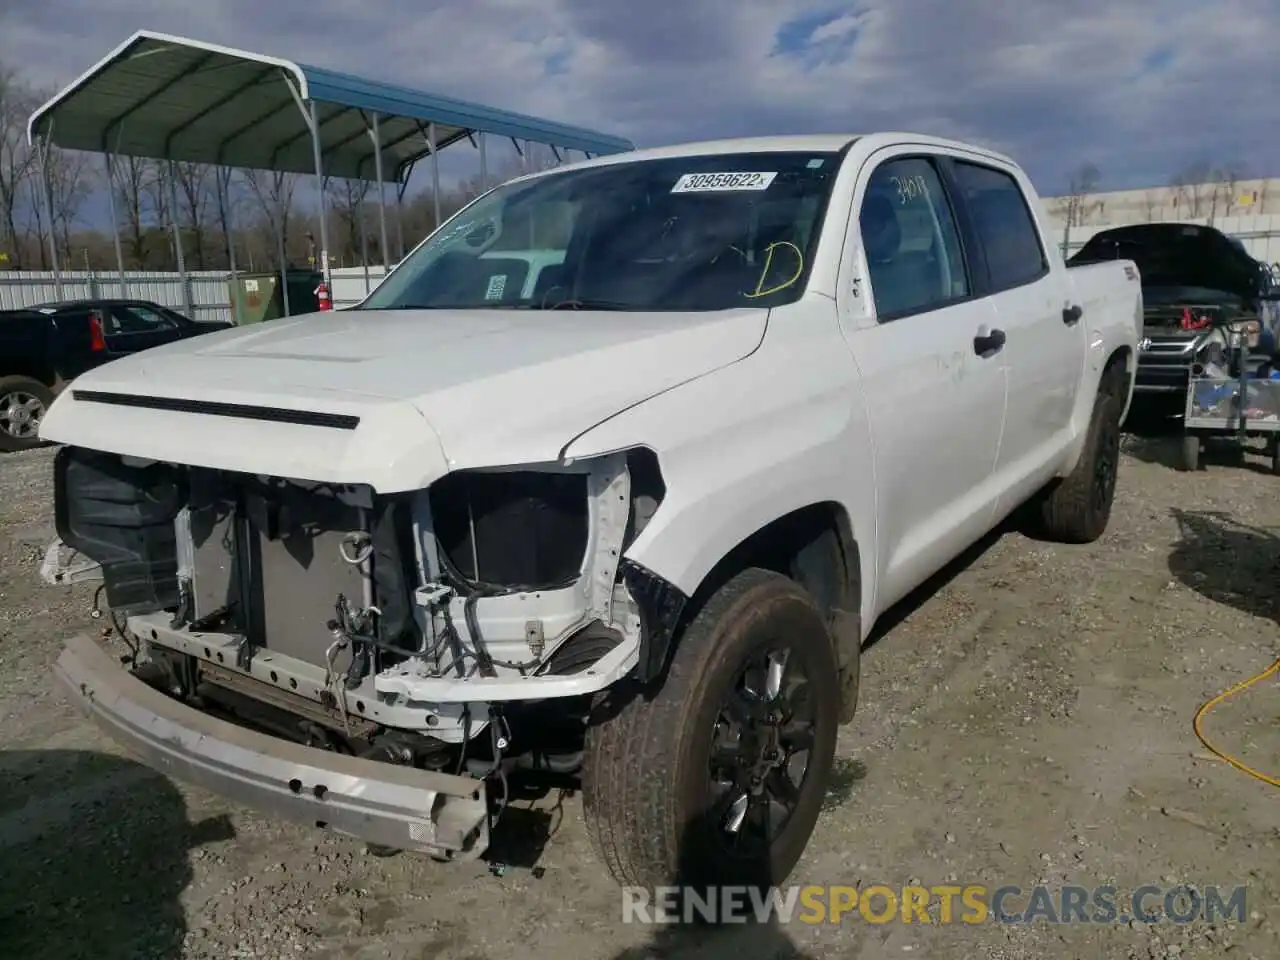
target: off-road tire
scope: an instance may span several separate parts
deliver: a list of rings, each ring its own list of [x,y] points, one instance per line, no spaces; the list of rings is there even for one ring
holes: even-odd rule
[[[1062,543],[1085,544],[1094,542],[1104,533],[1109,521],[1114,498],[1115,479],[1120,459],[1120,442],[1125,383],[1123,368],[1116,367],[1104,374],[1099,386],[1083,451],[1074,469],[1039,500],[1035,525],[1045,538]],[[1105,457],[1110,459],[1110,476],[1105,495],[1100,502],[1095,493],[1099,468]]]
[[[0,377],[0,403],[9,395],[16,393],[28,394],[41,402],[43,406],[43,412],[47,412],[54,399],[53,391],[39,381],[28,377],[15,375]],[[0,452],[13,452],[39,447],[43,442],[38,437],[26,438],[15,437],[7,431],[4,424],[0,422]]]
[[[752,568],[736,576],[710,597],[680,636],[662,687],[648,695],[616,686],[604,699],[587,730],[583,777],[584,814],[594,849],[618,883],[643,887],[736,884],[762,886],[782,883],[801,856],[815,826],[832,767],[841,703],[838,665],[832,638],[822,614],[807,593],[793,581],[773,572]],[[800,784],[795,808],[766,855],[739,860],[725,855],[715,838],[719,825],[704,821],[708,799],[711,739],[718,710],[751,654],[784,639],[790,642],[790,657],[799,657],[810,684],[815,723],[807,770]]]

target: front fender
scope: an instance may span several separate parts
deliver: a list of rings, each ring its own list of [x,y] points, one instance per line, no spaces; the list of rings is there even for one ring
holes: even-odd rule
[[[818,503],[834,502],[845,510],[865,568],[876,555],[874,460],[867,420],[852,360],[832,315],[800,304],[772,318],[763,348],[742,361],[656,397],[622,413],[578,438],[564,452],[570,458],[588,457],[637,445],[649,446],[657,455],[666,490],[661,506],[626,552],[626,557],[692,597],[716,563],[751,535],[787,513]],[[863,605],[870,603],[872,570],[863,569]]]

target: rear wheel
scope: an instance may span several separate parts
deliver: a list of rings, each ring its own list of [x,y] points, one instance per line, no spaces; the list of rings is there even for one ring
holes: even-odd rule
[[[618,711],[607,719],[594,718],[587,735],[583,782],[585,814],[594,848],[619,884],[649,886],[742,884],[760,887],[783,882],[799,860],[816,824],[833,760],[841,703],[839,671],[832,638],[822,615],[807,593],[789,578],[753,568],[735,577],[711,597],[680,638],[666,681],[652,697],[612,690],[624,702],[611,708],[607,699],[601,712]]]
[[[1115,368],[1103,376],[1095,401],[1084,449],[1073,471],[1042,498],[1038,505],[1037,525],[1044,535],[1059,542],[1082,544],[1096,541],[1105,531],[1111,514],[1120,459],[1121,418],[1123,403],[1123,370]]]
[[[0,377],[0,450],[9,452],[33,448],[40,444],[39,427],[48,408],[53,401],[53,394],[44,384],[31,378],[20,376]]]

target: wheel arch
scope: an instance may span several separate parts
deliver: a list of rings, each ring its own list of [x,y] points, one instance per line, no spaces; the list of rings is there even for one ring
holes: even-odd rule
[[[624,558],[621,568],[624,579],[642,609],[644,625],[638,677],[643,683],[659,679],[664,672],[683,630],[716,592],[736,575],[750,568],[766,569],[786,576],[804,587],[828,621],[842,673],[852,686],[852,696],[846,697],[844,714],[851,716],[856,693],[858,660],[863,636],[861,616],[864,584],[864,555],[846,507],[834,500],[824,500],[798,507],[776,517],[736,543],[701,578],[696,588],[688,595],[632,559]]]
[[[1104,362],[1096,366],[1091,364],[1085,368],[1084,385],[1089,389],[1081,391],[1075,416],[1081,425],[1065,459],[1059,475],[1064,478],[1073,470],[1083,454],[1088,437],[1087,425],[1092,415],[1095,399],[1110,377],[1121,381],[1117,388],[1122,392],[1123,406],[1120,423],[1124,422],[1131,404],[1136,372],[1136,358],[1132,347],[1125,343],[1113,348]]]

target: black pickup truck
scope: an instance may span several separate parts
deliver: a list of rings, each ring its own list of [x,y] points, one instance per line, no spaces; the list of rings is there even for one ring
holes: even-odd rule
[[[39,445],[38,426],[53,398],[77,375],[114,359],[152,347],[231,326],[228,321],[194,321],[166,307],[143,300],[94,300],[41,305],[14,311],[0,311],[0,451],[15,451]]]
[[[1178,417],[1184,412],[1186,391],[1210,322],[1240,324],[1259,344],[1260,353],[1274,354],[1276,329],[1265,329],[1274,311],[1266,309],[1277,299],[1266,266],[1249,255],[1241,242],[1212,227],[1183,223],[1150,223],[1118,227],[1096,233],[1068,262],[1074,265],[1118,258],[1133,260],[1139,269],[1144,305],[1144,333],[1140,344],[1134,391],[1135,410],[1141,404],[1144,413]]]

